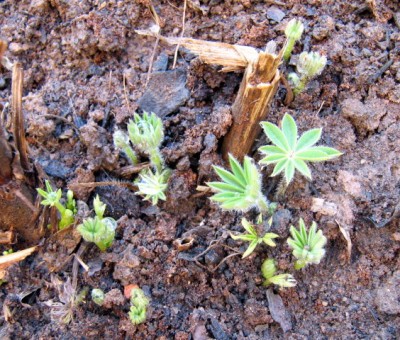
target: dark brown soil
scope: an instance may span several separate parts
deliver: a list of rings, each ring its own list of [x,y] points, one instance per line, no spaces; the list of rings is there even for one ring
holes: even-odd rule
[[[4,312],[0,322],[1,339],[102,338],[158,339],[256,339],[287,338],[400,339],[400,257],[399,212],[400,182],[400,10],[397,0],[351,1],[329,1],[193,0],[188,2],[184,36],[263,48],[272,38],[282,47],[284,26],[293,17],[301,18],[306,27],[302,42],[296,45],[294,53],[312,49],[326,55],[329,62],[323,73],[288,108],[284,103],[285,88],[279,90],[267,120],[278,124],[286,111],[295,116],[300,131],[323,126],[323,143],[343,151],[344,155],[337,160],[314,165],[312,183],[298,176],[279,203],[273,228],[281,237],[276,249],[260,246],[250,258],[231,257],[213,271],[224,258],[243,246],[229,237],[228,230],[240,230],[240,214],[222,211],[195,189],[213,177],[211,164],[222,164],[218,148],[231,123],[230,109],[241,80],[241,74],[219,72],[219,67],[206,65],[181,49],[177,66],[186,74],[186,86],[190,94],[163,116],[166,132],[162,153],[173,171],[167,201],[154,208],[128,190],[116,186],[76,190],[77,197],[90,205],[95,194],[99,194],[108,207],[107,214],[118,220],[117,239],[105,254],[90,246],[81,256],[90,269],[86,272],[79,268],[78,288],[102,288],[106,293],[106,304],[100,308],[88,298],[73,309],[74,320],[66,325],[58,322],[56,312],[63,308],[61,284],[72,278],[72,254],[77,251],[79,239],[74,232],[46,236],[38,253],[11,267],[0,290],[0,306]],[[125,1],[109,0],[52,0],[16,1],[0,1],[0,36],[9,42],[8,58],[22,62],[25,71],[23,105],[31,159],[42,167],[54,184],[64,189],[72,183],[122,180],[117,171],[128,163],[113,147],[112,134],[116,128],[125,128],[145,91],[146,78],[155,39],[137,35],[134,29],[148,29],[154,22],[146,0]],[[315,220],[328,238],[327,255],[320,264],[295,272],[290,251],[285,241],[290,224],[296,224],[300,216],[308,223]],[[266,256],[277,258],[279,269],[292,273],[299,284],[294,288],[279,290],[280,299],[262,285],[260,266]],[[166,36],[178,36],[181,31],[183,1],[156,1],[152,2],[161,20],[161,33]],[[129,302],[123,295],[124,286],[138,284],[151,300],[147,322],[134,327],[128,318]],[[159,72],[172,67],[174,48],[161,43],[155,53],[155,67]],[[10,73],[3,71],[0,75],[0,100],[2,104],[9,102],[11,91]],[[190,250],[178,251],[175,239],[195,238]],[[265,176],[265,188],[273,199],[276,182]],[[351,236],[352,247],[351,258],[347,257],[347,243],[338,226]],[[221,244],[194,260],[216,238]]]

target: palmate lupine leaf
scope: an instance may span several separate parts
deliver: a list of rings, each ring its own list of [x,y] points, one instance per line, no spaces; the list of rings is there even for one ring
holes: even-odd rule
[[[296,123],[289,114],[285,114],[282,123],[282,130],[272,123],[266,122],[261,123],[263,130],[269,139],[274,145],[261,146],[259,150],[265,157],[261,159],[259,163],[267,166],[273,164],[275,165],[271,176],[275,176],[283,172],[287,186],[292,180],[296,170],[309,179],[311,179],[311,172],[306,162],[316,162],[330,160],[343,154],[334,148],[322,146],[314,146],[321,137],[322,129],[313,129],[304,133],[298,139],[298,131]]]
[[[300,219],[299,224],[299,231],[293,226],[290,227],[290,233],[292,237],[287,240],[288,244],[293,250],[292,254],[297,260],[295,264],[295,269],[300,269],[311,263],[318,264],[326,253],[324,247],[327,241],[321,230],[317,230],[317,224],[313,222],[308,232],[308,234],[303,219]]]
[[[236,235],[230,234],[234,240],[241,240],[246,242],[250,242],[250,243],[246,251],[243,253],[242,258],[244,258],[252,254],[256,247],[263,242],[271,247],[275,247],[276,245],[273,239],[279,237],[276,233],[266,233],[262,236],[259,236],[255,228],[250,223],[246,218],[242,218],[242,225],[247,232],[242,234]],[[268,223],[271,225],[273,219],[270,219]]]
[[[218,203],[223,209],[232,210],[246,211],[253,207],[257,207],[261,211],[267,211],[269,207],[266,199],[261,192],[261,176],[256,166],[250,157],[245,156],[243,164],[243,168],[239,163],[232,155],[229,155],[229,161],[232,172],[230,172],[218,166],[213,167],[216,172],[222,181],[220,182],[210,182],[206,184],[217,193],[210,198],[213,201]]]

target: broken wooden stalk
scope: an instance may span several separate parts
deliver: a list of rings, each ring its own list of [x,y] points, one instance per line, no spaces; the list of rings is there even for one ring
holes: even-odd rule
[[[260,122],[265,119],[268,113],[270,104],[278,88],[280,77],[278,67],[281,63],[283,50],[278,54],[275,53],[275,43],[270,41],[265,51],[259,52],[253,47],[215,42],[205,41],[187,38],[169,38],[160,36],[149,30],[136,30],[138,34],[154,36],[170,44],[181,45],[200,57],[203,62],[223,66],[222,71],[227,72],[232,71],[245,70],[238,94],[232,107],[233,121],[233,125],[223,141],[222,150],[224,159],[227,160],[229,152],[241,161],[245,155],[249,153],[254,142],[261,130]]]

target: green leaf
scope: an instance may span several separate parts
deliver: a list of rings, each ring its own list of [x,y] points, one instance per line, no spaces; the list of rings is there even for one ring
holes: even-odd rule
[[[301,136],[297,143],[295,151],[301,151],[317,143],[321,136],[322,130],[321,128],[316,128],[318,129],[313,129],[306,132]]]
[[[252,241],[247,249],[243,254],[242,258],[244,258],[250,255],[255,249],[258,243],[258,242],[259,241],[255,240],[253,241]]]
[[[272,175],[271,173],[271,177],[273,177],[277,175],[282,172],[285,168],[286,165],[288,161],[287,159],[284,159],[280,161],[275,165]]]
[[[273,240],[274,238],[278,238],[279,236],[277,234],[273,233],[266,233],[263,237],[262,239],[264,243],[272,247],[275,247],[276,245],[276,244]]]
[[[230,154],[229,155],[229,161],[232,171],[236,178],[237,178],[243,183],[247,182],[246,181],[245,174],[242,168],[237,160]]]
[[[293,150],[295,149],[298,136],[297,133],[297,127],[296,123],[290,114],[285,114],[282,121],[282,131],[288,143],[290,149]]]
[[[293,160],[288,160],[286,164],[285,171],[285,176],[286,184],[288,185],[291,181],[293,178],[295,169]]]
[[[251,225],[249,221],[245,218],[242,218],[242,219],[241,223],[244,229],[252,235],[257,237],[257,233],[253,225]]]
[[[215,190],[222,191],[230,192],[235,193],[239,193],[243,192],[243,189],[240,187],[239,186],[226,183],[222,182],[208,182],[207,185],[211,188]]]
[[[274,155],[270,155],[260,160],[260,164],[267,165],[276,163],[282,160],[288,159],[286,158],[288,157],[284,154],[272,154]]]
[[[294,165],[297,170],[303,175],[311,180],[311,172],[309,168],[305,162],[303,160],[299,159],[294,159]]]
[[[230,184],[239,186],[240,188],[245,189],[246,185],[246,183],[241,181],[240,179],[236,177],[230,172],[222,168],[217,166],[213,166],[214,169],[220,178],[225,182]]]
[[[285,136],[281,130],[275,125],[271,123],[267,122],[262,122],[261,124],[263,128],[265,133],[272,143],[284,150],[289,152],[289,146],[288,142],[285,137]]]
[[[266,145],[268,146],[263,146],[258,149],[263,153],[267,155],[271,155],[280,154],[286,155],[286,151],[276,146],[272,145]]]
[[[321,151],[322,151],[327,154],[330,158],[328,159],[331,159],[335,157],[341,156],[343,153],[333,148],[329,147],[321,146],[317,146],[317,148]]]
[[[311,161],[316,162],[328,160],[332,158],[332,157],[327,154],[323,151],[318,148],[320,147],[312,147],[310,148],[296,153],[296,158],[299,159],[306,161]]]
[[[230,233],[230,236],[235,240],[240,240],[250,242],[257,240],[258,237],[251,234],[243,234],[235,235]]]
[[[262,276],[266,279],[268,279],[274,276],[277,270],[275,263],[276,262],[272,259],[267,259],[263,261],[261,268]]]

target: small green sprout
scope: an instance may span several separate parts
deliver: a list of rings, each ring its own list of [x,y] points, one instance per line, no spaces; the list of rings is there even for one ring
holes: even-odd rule
[[[106,205],[102,203],[97,195],[94,201],[94,208],[96,215],[94,218],[88,218],[84,220],[82,224],[79,225],[77,229],[85,241],[95,243],[101,251],[104,251],[111,246],[114,240],[115,236],[116,222],[113,218],[107,217],[103,217]]]
[[[151,163],[157,170],[161,172],[163,165],[163,160],[159,149],[164,136],[162,120],[154,113],[149,114],[145,111],[142,116],[136,113],[134,115],[134,119],[129,121],[128,130],[129,137],[134,146],[144,153],[148,155]]]
[[[284,171],[285,182],[287,186],[292,180],[296,170],[309,179],[311,179],[311,172],[305,161],[318,162],[332,159],[341,155],[342,153],[333,148],[321,146],[313,146],[321,138],[322,129],[320,128],[310,130],[304,133],[298,139],[298,130],[295,120],[289,114],[285,114],[282,123],[282,130],[272,123],[266,122],[262,122],[261,124],[266,135],[274,145],[262,146],[258,150],[266,156],[258,163],[267,166],[271,164],[276,164],[271,176],[275,176]]]
[[[273,239],[279,237],[276,233],[265,233],[261,238],[258,234],[254,226],[250,224],[246,218],[242,218],[241,224],[247,232],[236,236],[231,233],[231,237],[235,240],[241,240],[246,241],[250,243],[247,249],[243,254],[242,258],[246,257],[253,253],[258,244],[264,243],[274,248],[276,245]],[[272,223],[272,217],[268,221],[269,228]]]
[[[105,298],[105,294],[104,294],[103,290],[99,289],[95,288],[97,289],[92,289],[91,295],[93,302],[100,306],[102,306],[103,303]]]
[[[67,202],[65,207],[60,201],[62,196],[61,188],[54,192],[49,181],[47,179],[45,182],[46,191],[40,188],[36,189],[39,194],[44,198],[40,203],[45,206],[56,207],[59,212],[61,217],[59,223],[59,229],[61,230],[65,228],[74,223],[76,211],[76,203],[73,197],[73,193],[70,189],[67,194]]]
[[[325,253],[324,247],[327,241],[321,230],[317,230],[317,225],[314,221],[309,230],[308,235],[303,219],[300,219],[299,224],[299,231],[293,226],[290,227],[290,233],[292,237],[287,240],[288,244],[293,250],[293,255],[297,260],[295,263],[295,269],[298,270],[304,268],[306,265],[314,263],[315,264],[319,264]]]
[[[10,249],[6,250],[3,251],[2,255],[4,256],[9,255],[15,252],[13,250],[11,247]]]
[[[128,314],[131,321],[134,325],[137,325],[142,323],[146,320],[146,316],[147,306],[148,306],[150,302],[148,298],[144,294],[143,290],[137,287],[137,288],[132,289],[131,293],[131,297],[130,299],[132,306],[131,304],[130,310]]]
[[[300,40],[301,37],[304,30],[304,27],[301,21],[296,19],[292,19],[287,25],[285,30],[285,34],[287,39],[287,41],[285,49],[283,56],[284,60],[287,61],[289,60],[295,43]]]
[[[253,207],[257,207],[260,212],[271,213],[271,210],[277,206],[269,205],[267,200],[261,192],[261,176],[256,166],[250,157],[245,156],[243,164],[243,168],[239,163],[232,155],[229,155],[229,161],[232,171],[232,173],[218,166],[212,166],[223,182],[210,182],[206,184],[217,193],[210,198],[213,201],[218,203],[222,209],[231,210],[246,211]]]
[[[122,131],[118,130],[114,132],[113,136],[114,146],[119,149],[123,151],[126,155],[131,163],[135,166],[138,162],[137,156],[134,151],[130,145],[129,141],[129,137]]]
[[[321,56],[318,52],[302,52],[299,57],[296,67],[299,75],[295,73],[290,73],[288,77],[293,86],[293,91],[295,95],[297,95],[302,92],[309,81],[317,76],[321,74],[327,62],[327,58],[325,56]]]
[[[262,276],[263,276],[265,280],[264,285],[267,286],[271,284],[274,284],[284,288],[294,287],[297,283],[293,276],[290,274],[281,274],[275,275],[277,270],[275,262],[273,259],[266,259],[262,264],[261,268]]]
[[[135,182],[140,190],[135,193],[144,197],[144,199],[152,202],[152,206],[158,204],[158,200],[166,200],[165,192],[168,187],[168,181],[170,174],[170,170],[166,169],[160,172],[157,169],[154,173],[152,169],[146,169],[139,174],[139,179]]]

